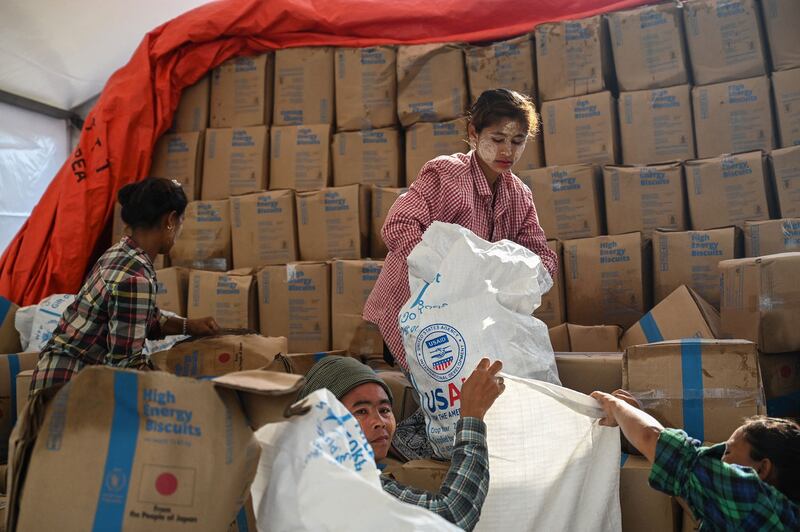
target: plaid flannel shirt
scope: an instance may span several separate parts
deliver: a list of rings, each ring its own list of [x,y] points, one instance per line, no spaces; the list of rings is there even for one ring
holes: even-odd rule
[[[486,425],[480,419],[467,417],[460,419],[456,427],[455,443],[450,467],[438,494],[403,486],[388,476],[382,476],[381,481],[384,490],[403,502],[426,508],[466,531],[470,531],[477,525],[489,485],[489,473],[488,450],[486,440]]]
[[[425,164],[416,180],[391,208],[382,229],[382,237],[389,251],[378,279],[365,305],[363,315],[364,319],[377,325],[394,358],[401,368],[408,369],[398,321],[399,311],[410,296],[408,279],[407,256],[420,241],[425,230],[436,220],[461,225],[487,241],[512,240],[536,253],[553,279],[557,275],[558,257],[547,245],[546,236],[539,224],[531,190],[509,170],[499,175],[493,194],[473,152],[438,157]]]
[[[107,250],[98,260],[72,304],[66,309],[50,339],[43,349],[33,376],[30,393],[67,381],[84,366],[101,364],[138,369],[151,367],[149,357],[142,353],[146,339],[154,339],[162,337],[158,321],[160,313],[155,304],[156,278],[154,267],[148,255],[129,237],[125,236],[121,241]]]
[[[701,443],[687,436],[685,432],[675,429],[664,429],[658,439],[655,460],[650,473],[649,482],[652,487],[668,494],[684,498],[701,523],[701,530],[718,530],[763,531],[767,530],[786,531],[800,529],[800,507],[774,487],[760,480],[757,473],[751,468],[727,464],[721,460],[726,444],[720,444],[710,447],[700,447]]]

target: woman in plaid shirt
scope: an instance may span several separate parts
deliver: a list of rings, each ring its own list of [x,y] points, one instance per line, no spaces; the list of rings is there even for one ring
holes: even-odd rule
[[[156,339],[175,334],[207,335],[217,333],[219,328],[213,318],[189,319],[164,316],[155,305],[156,277],[153,261],[158,254],[168,253],[180,231],[187,202],[186,195],[177,181],[160,178],[149,178],[138,183],[126,185],[117,193],[122,209],[122,218],[131,232],[104,253],[94,266],[74,301],[65,311],[53,335],[41,352],[31,385],[31,394],[42,389],[67,382],[84,366],[100,364],[135,369],[151,369],[150,358],[142,353],[146,339]]]
[[[539,256],[551,276],[557,275],[557,255],[547,247],[546,237],[538,221],[531,190],[510,170],[522,155],[528,138],[536,134],[539,123],[533,104],[528,97],[508,89],[495,89],[483,92],[470,111],[468,130],[471,149],[470,153],[440,156],[425,164],[407,192],[398,199],[390,210],[382,230],[382,237],[389,251],[376,284],[365,305],[363,315],[365,320],[377,324],[388,349],[385,356],[390,363],[392,358],[407,372],[407,364],[398,322],[398,312],[409,297],[407,258],[432,222],[437,221],[460,224],[488,242],[508,239],[528,248]]]
[[[685,499],[694,514],[701,522],[701,530],[774,531],[800,531],[800,426],[793,421],[759,416],[749,419],[731,435],[727,442],[709,447],[704,447],[681,430],[665,428],[651,416],[628,403],[635,401],[626,391],[618,390],[612,394],[595,392],[591,395],[601,403],[607,416],[601,423],[608,425],[619,425],[625,436],[652,464],[649,482],[652,487],[665,493]]]

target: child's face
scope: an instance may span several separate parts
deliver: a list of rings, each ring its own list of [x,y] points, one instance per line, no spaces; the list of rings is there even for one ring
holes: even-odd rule
[[[771,472],[771,462],[766,459],[757,461],[752,459],[751,454],[752,447],[745,437],[743,427],[739,427],[731,436],[726,443],[726,449],[722,459],[725,463],[753,468],[758,474],[761,480],[769,481],[769,477]]]

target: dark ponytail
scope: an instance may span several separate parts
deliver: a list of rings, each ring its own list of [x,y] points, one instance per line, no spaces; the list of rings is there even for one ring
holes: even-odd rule
[[[764,416],[757,416],[747,419],[742,428],[744,436],[751,447],[750,458],[756,461],[766,458],[770,460],[776,470],[777,483],[775,487],[793,501],[800,501],[800,425],[788,419],[772,418]]]
[[[150,228],[156,226],[163,216],[174,211],[178,216],[182,216],[188,203],[186,195],[181,186],[177,181],[164,178],[151,177],[139,182],[126,185],[121,188],[118,193],[118,200],[122,207],[121,216],[124,222],[132,228]]]

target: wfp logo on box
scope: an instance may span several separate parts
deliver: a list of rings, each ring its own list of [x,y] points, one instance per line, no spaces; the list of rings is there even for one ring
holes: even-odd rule
[[[466,344],[460,332],[451,326],[444,324],[433,324],[424,328],[418,335],[415,347],[415,351],[418,361],[427,374],[436,381],[445,382],[452,380],[459,374],[463,367],[466,359]]]

